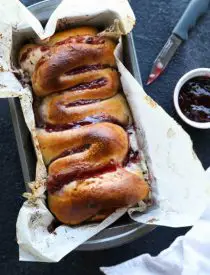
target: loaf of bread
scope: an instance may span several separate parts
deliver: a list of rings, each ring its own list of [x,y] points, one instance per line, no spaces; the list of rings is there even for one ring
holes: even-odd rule
[[[132,150],[128,130],[132,123],[132,117],[126,100],[123,95],[114,55],[115,43],[110,39],[97,36],[97,29],[90,27],[79,27],[70,30],[57,33],[39,44],[27,44],[21,50],[19,56],[19,63],[21,68],[31,79],[34,96],[34,109],[37,126],[37,135],[44,161],[48,169],[47,189],[48,193],[48,206],[54,216],[62,223],[72,225],[88,221],[101,221],[118,208],[133,205],[148,197],[149,187],[142,175],[127,169],[131,162],[139,159],[139,153],[135,151],[136,159],[128,157]]]

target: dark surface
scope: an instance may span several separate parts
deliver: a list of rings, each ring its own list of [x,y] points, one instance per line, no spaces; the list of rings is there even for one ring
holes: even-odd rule
[[[0,178],[1,187],[0,206],[1,211],[0,218],[0,268],[1,274],[41,274],[61,274],[65,271],[68,274],[79,275],[93,275],[100,274],[98,266],[104,266],[113,265],[132,258],[143,253],[149,253],[155,256],[162,250],[169,246],[176,237],[185,233],[188,229],[172,229],[160,227],[148,235],[128,245],[122,247],[100,252],[74,252],[67,256],[59,264],[18,263],[18,248],[15,239],[15,224],[18,211],[23,201],[21,195],[24,191],[24,186],[17,148],[10,117],[8,105],[6,100],[0,100],[0,165],[1,169]],[[144,84],[145,83],[154,59],[162,47],[183,11],[189,1],[187,0],[179,0],[175,1],[171,0],[132,0],[131,4],[135,12],[137,19],[137,23],[134,34],[139,62],[143,80]],[[208,67],[210,60],[209,34],[210,16],[210,11],[207,16],[201,20],[199,24],[191,34],[190,39],[180,48],[178,53],[168,67],[167,71],[151,86],[145,88],[149,95],[153,97],[168,113],[172,115],[179,121],[175,113],[172,100],[173,90],[178,79],[186,72],[192,69],[200,67]],[[183,125],[191,136],[195,145],[195,149],[206,169],[210,164],[210,147],[208,143],[210,139],[210,130],[197,130]],[[22,3],[31,4],[38,1],[25,1]]]

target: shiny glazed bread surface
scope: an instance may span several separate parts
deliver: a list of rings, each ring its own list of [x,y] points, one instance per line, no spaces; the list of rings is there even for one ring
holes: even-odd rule
[[[68,101],[65,101],[65,104],[61,97],[54,97],[46,98],[40,106],[39,112],[42,119],[45,123],[54,124],[52,125],[60,124],[77,123],[78,121],[82,121],[87,120],[93,118],[99,119],[102,121],[115,121],[122,125],[126,126],[131,122],[131,118],[130,113],[125,100],[123,96],[119,94],[108,99],[97,102],[88,103],[90,104],[72,106],[68,107]]]
[[[103,174],[99,177],[83,181],[82,180],[65,185],[62,191],[49,194],[48,203],[51,210],[61,222],[68,224],[77,224],[83,221],[96,217],[98,213],[103,210],[104,212],[112,208],[112,210],[129,205],[133,205],[148,195],[148,186],[146,182],[138,176],[129,172],[122,168],[118,168],[116,171]],[[107,214],[102,217],[105,218]]]
[[[74,167],[85,166],[85,165],[91,168],[102,164],[100,163],[113,161],[120,164],[122,163],[128,151],[128,137],[125,131],[120,126],[109,123],[96,123],[96,124],[84,126],[79,128],[57,132],[47,132],[43,129],[38,129],[37,134],[39,141],[41,150],[46,164],[49,164],[53,159],[58,158],[58,159],[52,162],[49,167],[49,173],[65,173],[65,170],[70,170]],[[67,157],[67,168],[62,167],[52,168],[57,162],[61,163]],[[61,158],[57,157],[67,151],[69,151],[69,156]],[[89,148],[85,150],[81,149],[82,153],[74,153],[77,149],[82,147]]]
[[[97,36],[97,29],[90,27],[80,27],[55,34],[51,38],[41,41],[40,45],[28,44],[23,47],[19,56],[19,62],[22,69],[31,76],[34,95],[39,98],[35,111],[38,115],[40,124],[37,133],[40,146],[45,163],[48,167],[48,203],[50,209],[57,219],[66,224],[78,224],[85,221],[101,220],[118,208],[132,205],[147,197],[149,190],[148,185],[141,176],[128,171],[124,168],[130,149],[129,135],[125,129],[132,123],[132,118],[126,101],[120,92],[121,86],[114,55],[115,44],[112,40]]]

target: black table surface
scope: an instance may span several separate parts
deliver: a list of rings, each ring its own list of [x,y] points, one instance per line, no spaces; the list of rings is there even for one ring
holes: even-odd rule
[[[57,264],[36,263],[18,262],[18,247],[16,242],[15,229],[16,219],[20,208],[23,202],[21,195],[24,191],[24,185],[17,148],[7,101],[3,99],[0,103],[0,182],[2,189],[0,196],[0,268],[1,274],[5,274],[9,275],[16,274],[40,274],[60,274],[64,271],[69,274],[76,275],[84,274],[91,275],[101,274],[99,270],[99,266],[105,266],[114,265],[145,253],[156,255],[161,251],[169,246],[177,236],[185,234],[189,228],[179,228],[175,229],[163,227],[159,227],[149,234],[131,243],[118,248],[108,250],[91,252],[73,252]],[[209,34],[210,18],[210,11],[199,23],[195,29],[191,33],[190,38],[179,50],[168,67],[166,72],[152,85],[145,88],[146,92],[153,98],[171,115],[182,125],[191,136],[194,142],[194,148],[206,169],[210,164],[210,147],[207,142],[210,141],[210,130],[200,130],[194,129],[185,125],[179,119],[175,113],[172,99],[173,91],[176,83],[183,74],[192,69],[200,67],[208,67],[210,62],[210,38]],[[137,22],[134,32],[134,36],[136,48],[143,81],[145,83],[153,61],[165,42],[169,36],[171,31],[180,17],[189,0],[132,0],[131,4],[136,14]],[[39,1],[33,0],[21,0],[25,5],[29,5]]]

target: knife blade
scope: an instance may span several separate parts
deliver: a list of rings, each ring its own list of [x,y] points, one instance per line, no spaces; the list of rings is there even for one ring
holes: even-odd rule
[[[168,64],[179,47],[181,45],[182,41],[179,37],[174,34],[172,34],[169,38],[168,40],[161,51],[158,56],[155,60],[150,74],[147,83],[147,85],[151,84],[165,69]]]
[[[206,13],[207,13],[210,2],[210,0],[191,0],[182,16],[172,32],[171,35],[153,63],[153,66],[147,82],[147,86],[148,85],[155,81],[163,72],[174,55],[181,44],[188,39],[188,34],[191,29],[195,26],[199,18]]]

